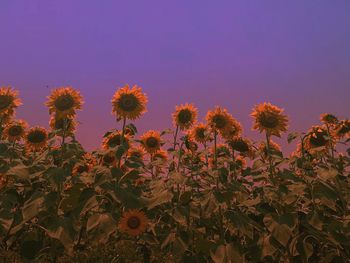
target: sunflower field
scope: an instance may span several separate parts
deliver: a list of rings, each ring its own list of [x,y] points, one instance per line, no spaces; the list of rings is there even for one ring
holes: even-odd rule
[[[101,148],[87,153],[74,136],[78,123],[76,114],[82,109],[83,99],[81,93],[71,87],[55,88],[48,97],[46,104],[50,116],[49,129],[29,126],[26,121],[15,118],[16,109],[22,104],[17,91],[10,87],[0,88],[0,262],[215,262],[350,262],[350,121],[330,114],[321,115],[320,122],[303,133],[288,133],[288,142],[296,145],[294,152],[286,157],[280,147],[273,139],[287,132],[288,118],[282,109],[268,102],[255,106],[252,112],[253,129],[261,134],[261,141],[255,142],[243,136],[241,124],[224,108],[216,107],[208,112],[203,123],[197,120],[197,108],[192,104],[177,105],[172,116],[174,129],[162,131],[151,130],[139,135],[133,122],[141,117],[147,110],[148,98],[139,86],[125,86],[116,90],[111,102],[112,113],[116,118],[116,129],[108,131],[101,140]]]

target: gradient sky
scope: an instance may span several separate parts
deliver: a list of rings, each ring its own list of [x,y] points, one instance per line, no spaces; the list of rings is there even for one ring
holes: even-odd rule
[[[149,98],[148,112],[136,123],[141,132],[150,129],[163,129],[171,127],[171,115],[176,104],[192,102],[200,109],[200,117],[205,116],[206,111],[216,105],[224,106],[244,125],[245,134],[256,139],[263,136],[251,131],[252,121],[249,115],[253,106],[258,103],[269,101],[284,108],[291,119],[290,130],[301,131],[318,122],[319,113],[332,112],[344,118],[350,116],[350,1],[261,0],[221,1],[189,0],[166,1],[162,0],[141,1],[95,0],[0,0],[0,85],[10,85],[19,89],[24,104],[18,111],[17,116],[28,120],[29,124],[47,126],[49,118],[47,109],[43,104],[52,87],[71,85],[80,90],[85,99],[84,111],[80,112],[78,138],[88,150],[98,146],[105,131],[118,126],[111,114],[110,100],[117,87],[126,83],[141,85]]]

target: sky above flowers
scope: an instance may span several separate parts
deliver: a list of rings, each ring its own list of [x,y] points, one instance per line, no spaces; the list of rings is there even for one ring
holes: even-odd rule
[[[171,115],[178,103],[194,103],[199,109],[199,118],[203,118],[208,110],[220,105],[227,108],[243,125],[245,134],[256,139],[264,137],[251,130],[253,119],[249,116],[254,105],[267,101],[283,108],[290,119],[290,131],[304,131],[317,122],[321,113],[330,112],[343,118],[350,117],[350,1],[295,1],[223,0],[219,1],[193,0],[164,1],[66,0],[55,1],[39,0],[0,0],[0,86],[11,85],[18,89],[24,105],[18,110],[17,117],[26,119],[31,126],[38,125],[48,127],[49,115],[44,103],[52,88],[69,85],[80,90],[85,100],[84,110],[78,113],[79,125],[77,137],[89,151],[99,146],[104,132],[112,128],[120,128],[121,124],[116,123],[111,111],[111,99],[116,88],[128,83],[140,85],[149,98],[148,111],[141,119],[135,122],[141,132],[151,129],[165,129],[172,126]],[[287,148],[284,137],[280,142]]]

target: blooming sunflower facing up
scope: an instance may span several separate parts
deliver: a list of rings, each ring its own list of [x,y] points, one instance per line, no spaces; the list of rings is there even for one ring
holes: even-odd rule
[[[38,151],[45,147],[47,144],[48,139],[48,135],[46,129],[41,127],[34,127],[30,129],[25,136],[26,144],[27,148],[30,150],[34,151]]]
[[[130,210],[128,211],[123,213],[122,218],[120,219],[118,227],[120,231],[132,236],[138,236],[143,233],[146,229],[148,224],[148,219],[144,212],[136,210]]]
[[[71,117],[59,118],[56,116],[52,116],[50,119],[50,120],[49,124],[52,130],[57,131],[59,135],[63,135],[63,131],[65,128],[65,135],[71,135],[75,133],[77,122]]]
[[[189,130],[188,134],[192,140],[193,140],[199,143],[205,143],[211,139],[210,137],[210,133],[207,125],[203,124],[204,123],[200,123],[196,125]]]
[[[148,101],[146,94],[142,93],[142,88],[135,85],[131,88],[127,84],[125,86],[117,90],[114,95],[112,99],[112,113],[116,115],[118,119],[126,118],[127,119],[134,120],[138,118],[147,111],[146,109],[146,105]]]
[[[0,90],[0,120],[4,117],[6,118],[13,115],[14,113],[14,109],[21,105],[21,101],[18,97],[18,91],[14,90],[10,87],[1,87]]]
[[[28,125],[25,121],[21,120],[17,120],[9,123],[5,126],[4,132],[4,136],[8,141],[12,142],[19,141],[23,138],[24,138],[26,129],[27,129]]]
[[[184,104],[186,105],[182,105],[176,106],[175,112],[172,114],[174,126],[176,127],[178,126],[181,130],[185,130],[189,128],[196,122],[198,113],[197,107],[196,109],[193,104]]]
[[[210,127],[214,130],[216,130],[220,132],[224,132],[230,128],[233,121],[233,117],[228,113],[226,109],[223,109],[217,106],[214,110],[208,111],[207,116],[206,114],[206,119]]]
[[[144,149],[149,153],[152,154],[156,152],[160,149],[161,145],[161,141],[160,134],[158,131],[150,130],[142,135],[141,138],[141,144]]]
[[[265,131],[268,135],[274,135],[280,137],[283,132],[287,131],[288,120],[286,115],[282,114],[284,110],[273,105],[269,103],[258,104],[253,110],[253,112],[251,115],[254,119],[253,129],[261,132]]]
[[[49,107],[49,112],[50,114],[55,113],[58,118],[63,118],[69,116],[74,116],[76,112],[76,110],[81,109],[83,102],[82,97],[79,91],[76,90],[71,87],[63,87],[55,89],[54,89],[48,98],[48,101],[44,104]]]
[[[121,145],[122,141],[122,132],[120,131],[116,131],[112,133],[111,133],[106,137],[103,139],[102,146],[103,149],[107,150],[111,148],[114,148]],[[129,139],[128,135],[124,135],[124,143],[129,146]]]

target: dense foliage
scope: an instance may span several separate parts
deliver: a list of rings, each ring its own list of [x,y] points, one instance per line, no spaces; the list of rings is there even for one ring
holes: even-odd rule
[[[153,131],[138,136],[136,127],[130,122],[140,117],[146,110],[147,98],[138,87],[125,87],[115,93],[112,101],[113,111],[118,120],[119,130],[111,130],[105,134],[101,149],[88,154],[74,137],[76,111],[82,107],[81,95],[70,88],[62,88],[54,91],[47,104],[51,113],[50,130],[34,127],[28,129],[24,123],[14,120],[14,109],[21,104],[12,89],[2,88],[0,94],[0,262],[243,262],[350,262],[350,193],[349,122],[328,114],[322,116],[321,124],[304,133],[290,133],[287,142],[298,143],[297,150],[289,156],[284,156],[280,148],[271,138],[286,131],[287,119],[282,110],[270,104],[261,104],[253,112],[254,128],[264,135],[262,142],[253,142],[243,137],[240,125],[225,109],[217,108],[208,113],[205,124],[198,124],[196,109],[190,104],[178,106],[173,116],[175,130]],[[11,128],[23,126],[23,134]]]

